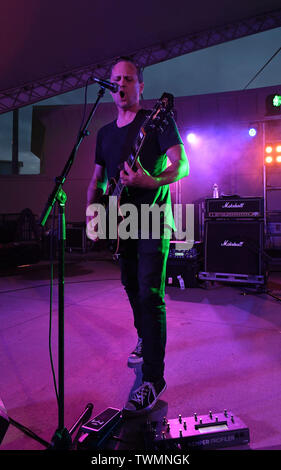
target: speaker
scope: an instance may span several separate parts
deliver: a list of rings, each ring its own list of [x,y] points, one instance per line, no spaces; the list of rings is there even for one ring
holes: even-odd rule
[[[75,250],[82,250],[83,253],[87,252],[86,251],[86,231],[85,224],[83,223],[69,223],[67,224],[66,233],[66,249],[69,249],[70,251]]]
[[[204,264],[205,272],[240,274],[250,276],[263,276],[263,256],[264,225],[263,220],[240,220],[235,219],[231,220],[205,220],[205,257]]]
[[[167,263],[166,278],[166,285],[176,287],[186,288],[187,287],[191,288],[198,287],[199,284],[198,279],[198,273],[200,270],[201,266],[198,260],[194,259],[184,259],[180,260],[176,259],[168,259]]]
[[[198,287],[199,283],[198,278],[198,274],[202,267],[203,242],[195,241],[191,249],[189,243],[171,240],[170,245],[169,254],[167,262],[166,279],[166,284],[170,286],[183,288],[188,287]],[[186,249],[180,248],[186,244]]]

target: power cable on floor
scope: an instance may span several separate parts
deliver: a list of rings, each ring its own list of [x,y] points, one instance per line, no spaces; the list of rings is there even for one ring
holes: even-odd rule
[[[281,298],[273,294],[272,294],[268,289],[265,293],[273,298],[278,301],[281,301]]]

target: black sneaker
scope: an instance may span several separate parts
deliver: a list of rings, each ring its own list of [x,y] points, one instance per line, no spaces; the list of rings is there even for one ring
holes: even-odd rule
[[[167,388],[166,382],[163,378],[162,380],[156,383],[149,382],[145,382],[138,388],[134,391],[131,397],[124,407],[123,410],[124,415],[138,415],[146,412],[152,409],[161,395]]]
[[[131,365],[138,364],[143,362],[142,351],[142,338],[138,338],[138,341],[136,347],[133,352],[129,355],[128,360],[128,364]]]

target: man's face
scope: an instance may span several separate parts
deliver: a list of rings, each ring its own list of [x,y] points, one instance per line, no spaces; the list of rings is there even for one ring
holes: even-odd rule
[[[110,81],[119,84],[119,91],[116,93],[111,93],[113,99],[117,107],[124,110],[128,110],[133,108],[139,104],[140,96],[143,90],[144,85],[143,83],[139,83],[137,73],[136,67],[132,63],[124,61],[119,62],[113,67]]]

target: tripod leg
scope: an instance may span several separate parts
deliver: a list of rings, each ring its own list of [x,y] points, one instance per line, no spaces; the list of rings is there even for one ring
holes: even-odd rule
[[[65,428],[57,430],[53,437],[52,442],[49,448],[51,450],[69,450],[73,448],[73,443],[71,437],[75,430],[84,423],[89,420],[93,409],[93,404],[89,403],[83,412],[77,420],[73,425],[69,431]]]
[[[32,431],[26,427],[22,425],[16,421],[9,417],[9,421],[13,426],[17,428],[24,433],[41,444],[45,447],[48,448],[50,445],[50,443],[44,440],[38,436]]]

